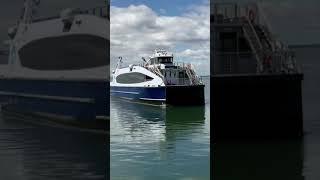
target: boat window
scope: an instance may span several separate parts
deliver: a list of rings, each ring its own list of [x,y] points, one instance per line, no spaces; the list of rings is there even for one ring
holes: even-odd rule
[[[237,44],[237,34],[235,33],[231,33],[227,32],[229,33],[223,33],[220,35],[221,43],[221,49],[225,50],[223,51],[232,52],[236,52]]]
[[[239,51],[242,52],[250,52],[251,50],[250,46],[247,40],[243,37],[244,38],[239,38]]]
[[[188,76],[186,72],[184,71],[180,71],[179,74],[179,78],[188,78]]]
[[[42,70],[77,70],[98,67],[109,65],[108,64],[109,51],[106,51],[110,43],[104,38],[90,35],[70,35],[68,36],[54,37],[50,37],[37,40],[31,42],[24,46],[18,51],[22,66],[33,69]]]
[[[140,83],[153,80],[153,78],[149,76],[145,75],[141,73],[135,72],[131,72],[133,73],[127,73],[118,75],[116,78],[117,83],[126,84]]]
[[[150,60],[151,64],[158,64],[157,58],[153,58],[151,59]]]
[[[184,73],[183,72],[179,72],[179,78],[184,78]]]
[[[153,78],[149,76],[144,76],[146,77],[146,81],[154,80],[153,79]]]
[[[173,58],[171,57],[159,57],[158,59],[160,63],[172,63],[173,62]]]

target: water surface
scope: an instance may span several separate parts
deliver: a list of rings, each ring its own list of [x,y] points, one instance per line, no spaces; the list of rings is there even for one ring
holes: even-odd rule
[[[66,180],[73,179],[97,179],[105,180],[107,176],[108,163],[109,165],[106,136],[83,131],[67,127],[55,127],[48,124],[42,125],[38,124],[39,119],[34,118],[30,119],[25,116],[19,116],[5,115],[1,112],[0,117],[0,179],[6,180],[15,179],[13,180],[56,179]]]
[[[117,98],[111,98],[111,111],[110,109],[111,122],[110,126],[111,132],[111,142],[110,146],[111,156],[111,180],[121,179],[140,180],[158,179],[175,180],[183,179],[202,180],[206,180],[210,178],[210,122],[209,79],[204,79],[206,86],[206,105],[194,107],[178,107],[168,106],[165,108],[139,104],[121,100]]]

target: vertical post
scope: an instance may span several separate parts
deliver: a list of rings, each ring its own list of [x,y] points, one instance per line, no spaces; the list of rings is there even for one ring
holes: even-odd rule
[[[238,17],[237,6],[237,4],[235,4],[234,9],[235,7],[234,11],[235,9],[235,17]]]
[[[238,63],[240,59],[239,56],[239,33],[237,30],[236,35],[236,52],[235,56],[236,56],[235,60],[237,61],[235,61],[237,64],[237,72],[239,69],[239,64],[241,63]]]
[[[185,73],[186,71],[185,66],[183,61],[183,85],[185,85]]]
[[[217,4],[214,4],[214,9],[213,7],[214,11],[213,14],[216,15],[217,13]]]

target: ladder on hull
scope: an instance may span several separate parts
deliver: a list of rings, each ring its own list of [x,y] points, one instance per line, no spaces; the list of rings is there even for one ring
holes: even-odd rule
[[[244,34],[246,37],[252,50],[255,57],[257,61],[257,72],[262,72],[263,70],[263,66],[262,62],[263,58],[263,48],[259,38],[257,34],[255,29],[250,21],[246,16],[244,19],[243,17],[243,28]]]
[[[191,64],[187,64],[186,68],[185,69],[188,76],[190,80],[191,85],[195,85],[200,84],[200,82],[199,78],[196,74],[192,67],[191,68]]]

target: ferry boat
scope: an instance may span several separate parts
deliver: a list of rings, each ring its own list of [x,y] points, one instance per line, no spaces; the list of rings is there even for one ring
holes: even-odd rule
[[[173,59],[173,54],[160,49],[159,50],[155,50],[153,55],[149,57],[149,59],[142,58],[143,63],[138,65],[132,64],[126,67],[122,67],[122,58],[120,57],[116,68],[112,73],[112,81],[110,82],[111,94],[113,96],[119,97],[131,100],[135,100],[154,103],[180,105],[191,105],[204,104],[204,85],[200,77],[196,73],[192,65],[187,63],[175,63]]]
[[[109,78],[108,74],[109,66],[109,12],[108,6],[105,1],[101,1],[101,6],[85,9],[69,8],[61,9],[60,15],[49,17],[37,18],[36,13],[41,7],[40,0],[25,0],[21,16],[16,25],[8,29],[9,42],[10,50],[8,63],[0,65],[0,97],[3,110],[24,112],[51,115],[78,119],[89,124],[99,119],[108,119],[109,115],[108,106],[109,108]],[[102,128],[106,129],[106,123],[104,120]]]
[[[210,90],[212,99],[214,104],[211,108],[213,117],[213,138],[217,141],[228,138],[264,138],[297,137],[302,136],[303,132],[302,99],[302,86],[303,74],[293,52],[283,40],[276,36],[268,19],[261,4],[255,3],[234,3],[216,2],[211,5],[211,80],[213,86]]]

